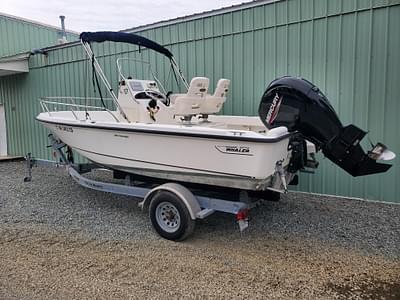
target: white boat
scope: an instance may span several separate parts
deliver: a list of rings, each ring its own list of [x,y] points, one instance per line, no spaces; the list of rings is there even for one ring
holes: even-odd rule
[[[270,190],[284,191],[298,170],[318,166],[312,155],[319,149],[329,158],[354,176],[385,172],[391,165],[377,163],[375,160],[390,156],[390,152],[381,144],[375,148],[375,157],[365,153],[358,144],[364,132],[353,125],[343,127],[327,100],[317,88],[305,80],[291,77],[285,77],[273,82],[264,94],[260,106],[260,116],[232,116],[218,115],[226,99],[230,84],[228,79],[218,79],[215,90],[211,90],[209,78],[195,77],[188,84],[171,53],[165,48],[150,40],[133,34],[107,32],[87,33],[81,33],[81,42],[98,75],[109,92],[112,99],[101,99],[102,105],[86,105],[94,99],[88,98],[64,98],[61,103],[59,98],[41,98],[42,112],[36,118],[63,142],[89,160],[101,166],[135,175],[170,181],[187,182],[249,190]],[[120,75],[118,92],[116,96],[91,49],[90,43],[104,41],[127,42],[160,52],[170,60],[172,70],[184,89],[183,93],[167,93],[162,84],[155,75],[151,78],[132,78],[122,73],[123,65],[131,62],[121,58],[117,62]],[[323,104],[318,118],[324,118],[323,113],[329,116],[321,123],[329,123],[329,128],[315,120],[306,115],[301,105],[307,105],[311,100]],[[303,91],[313,90],[317,98]],[[347,143],[343,153],[343,140]],[[308,120],[299,124],[298,120]],[[294,97],[293,91],[299,92]]]

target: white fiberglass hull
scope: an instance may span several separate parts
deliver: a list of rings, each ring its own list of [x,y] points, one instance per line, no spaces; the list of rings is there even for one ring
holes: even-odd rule
[[[46,114],[41,114],[36,118],[60,139],[86,158],[100,165],[110,168],[140,175],[190,182],[255,190],[264,189],[270,185],[270,178],[275,172],[276,163],[283,160],[284,164],[288,164],[289,154],[287,149],[289,138],[287,134],[277,137],[256,136],[253,132],[248,136],[238,131],[203,128],[196,126],[179,126],[130,123],[100,122],[95,123],[51,117]]]

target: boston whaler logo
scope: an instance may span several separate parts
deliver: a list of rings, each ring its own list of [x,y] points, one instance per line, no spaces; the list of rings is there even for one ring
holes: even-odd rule
[[[250,148],[245,146],[230,146],[232,145],[226,146],[222,146],[218,145],[214,147],[222,153],[230,154],[245,155],[251,156],[254,155],[250,152]]]
[[[276,93],[275,97],[274,97],[271,105],[268,112],[266,118],[266,122],[271,125],[276,118],[278,114],[279,110],[283,97],[284,96],[280,96]]]

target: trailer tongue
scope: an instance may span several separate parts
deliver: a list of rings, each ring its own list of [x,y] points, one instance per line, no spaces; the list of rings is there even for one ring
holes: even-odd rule
[[[314,143],[318,150],[322,150],[323,154],[333,162],[353,176],[361,176],[371,174],[386,172],[392,165],[377,163],[376,160],[389,160],[394,158],[395,154],[387,149],[385,145],[378,143],[369,151],[366,154],[359,143],[367,133],[354,125],[343,126],[336,113],[326,97],[316,86],[304,79],[287,76],[277,79],[270,83],[262,98],[259,108],[259,115],[265,126],[269,129],[281,126],[286,126],[290,132],[298,131],[306,139]]]

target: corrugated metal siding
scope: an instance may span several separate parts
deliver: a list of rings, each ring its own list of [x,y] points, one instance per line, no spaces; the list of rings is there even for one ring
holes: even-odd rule
[[[57,44],[57,40],[62,37],[61,35],[61,31],[51,27],[47,27],[37,24],[5,16],[0,14],[0,57],[12,55],[19,53],[24,52]],[[78,39],[78,35],[67,32],[67,40],[74,41]]]
[[[301,76],[313,82],[323,90],[337,111],[344,124],[353,123],[362,128],[370,130],[371,141],[384,141],[389,147],[400,155],[400,142],[397,119],[400,112],[400,51],[400,34],[400,1],[300,0],[276,2],[252,8],[140,31],[139,33],[166,45],[175,55],[187,77],[206,76],[211,79],[211,90],[219,78],[224,77],[232,79],[232,89],[223,110],[225,114],[256,115],[259,101],[268,83],[275,78],[287,74]],[[6,107],[10,154],[21,154],[34,150],[35,154],[44,157],[50,152],[42,146],[47,144],[45,131],[33,119],[39,108],[37,101],[38,96],[82,95],[85,88],[83,50],[79,47],[70,47],[49,52],[48,57],[36,56],[31,58],[29,75],[14,76],[0,81],[0,97],[6,100]],[[385,174],[354,178],[320,156],[321,165],[314,175],[302,175],[299,190],[396,202],[400,202],[400,159],[395,160],[392,169]],[[151,62],[162,79],[168,79],[168,63],[156,54],[143,49],[140,55],[133,46],[105,43],[95,47],[112,83],[116,88],[117,74],[115,64],[115,56],[144,57]],[[173,79],[169,78],[169,88],[173,87]]]

